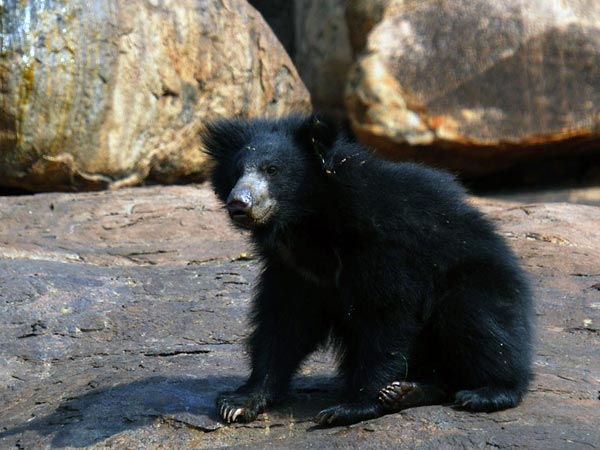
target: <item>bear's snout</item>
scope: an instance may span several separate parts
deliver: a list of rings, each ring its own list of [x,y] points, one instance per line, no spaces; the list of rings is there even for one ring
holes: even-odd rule
[[[251,229],[267,223],[275,211],[276,202],[269,194],[268,182],[265,177],[255,171],[249,171],[245,175],[240,178],[230,192],[226,201],[226,208],[232,220],[239,226]]]
[[[252,207],[253,203],[252,194],[249,189],[233,189],[227,199],[226,208],[230,216],[234,220],[240,220],[246,218]]]

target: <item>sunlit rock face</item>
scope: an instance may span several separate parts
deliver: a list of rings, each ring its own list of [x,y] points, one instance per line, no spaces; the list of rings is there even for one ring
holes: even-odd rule
[[[278,116],[293,110],[309,109],[309,96],[286,53],[260,15],[243,0],[127,1],[123,0],[67,2],[47,0],[28,2],[6,1],[1,12],[2,29],[0,71],[0,184],[35,190],[72,189],[92,189],[138,183],[147,178],[168,182],[202,178],[206,168],[198,136],[204,121],[223,116]]]
[[[350,2],[356,15],[349,17],[368,28],[369,34],[361,52],[348,78],[346,103],[353,128],[361,140],[372,145],[391,157],[421,159],[468,173],[479,174],[510,166],[517,161],[551,153],[569,153],[589,148],[589,142],[597,139],[600,120],[600,5],[593,1],[546,0],[494,2],[489,0],[427,1],[390,1],[372,11],[359,5],[367,2],[355,0]]]

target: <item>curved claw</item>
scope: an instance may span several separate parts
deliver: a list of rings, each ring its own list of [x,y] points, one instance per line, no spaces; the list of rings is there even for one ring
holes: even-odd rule
[[[217,397],[217,406],[219,417],[225,423],[230,424],[237,422],[250,422],[256,419],[257,415],[263,411],[267,402],[264,396],[257,394],[249,394],[227,393]]]
[[[326,425],[332,424],[336,417],[335,411],[325,410],[323,411],[322,411],[315,417],[314,422],[320,425],[323,425],[328,424]]]
[[[244,411],[244,408],[239,408],[237,409],[236,409],[232,417],[232,422],[235,422],[238,416],[243,415]]]
[[[393,393],[386,390],[384,390],[380,392],[378,398],[380,401],[391,402],[394,400],[394,396]]]

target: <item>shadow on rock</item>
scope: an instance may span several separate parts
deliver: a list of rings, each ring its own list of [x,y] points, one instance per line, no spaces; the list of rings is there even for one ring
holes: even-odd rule
[[[53,447],[87,447],[123,431],[143,426],[162,418],[181,422],[198,429],[211,431],[220,427],[215,409],[215,398],[219,391],[231,389],[241,384],[243,380],[239,377],[191,378],[176,378],[157,376],[115,386],[93,390],[83,395],[65,400],[52,414],[34,419],[27,423],[0,433],[0,438],[33,431],[43,435],[54,435],[52,442]]]
[[[52,436],[52,448],[72,447],[79,448],[91,446],[123,431],[136,429],[160,420],[179,423],[200,430],[209,432],[221,427],[215,406],[216,397],[219,392],[233,390],[245,381],[240,377],[226,377],[194,378],[157,376],[136,381],[93,390],[80,396],[66,399],[52,414],[31,420],[25,424],[0,432],[0,439],[32,432],[45,436]],[[334,377],[297,377],[291,395],[280,405],[273,410],[273,414],[290,418],[296,421],[311,421],[315,414],[339,395]]]

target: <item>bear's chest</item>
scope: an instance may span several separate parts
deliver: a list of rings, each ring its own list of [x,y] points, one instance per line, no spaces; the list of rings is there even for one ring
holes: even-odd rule
[[[320,246],[312,246],[300,243],[284,243],[282,242],[278,245],[277,254],[282,263],[306,281],[318,285],[326,287],[338,287],[343,267],[342,260],[338,251],[333,247],[328,245]]]

